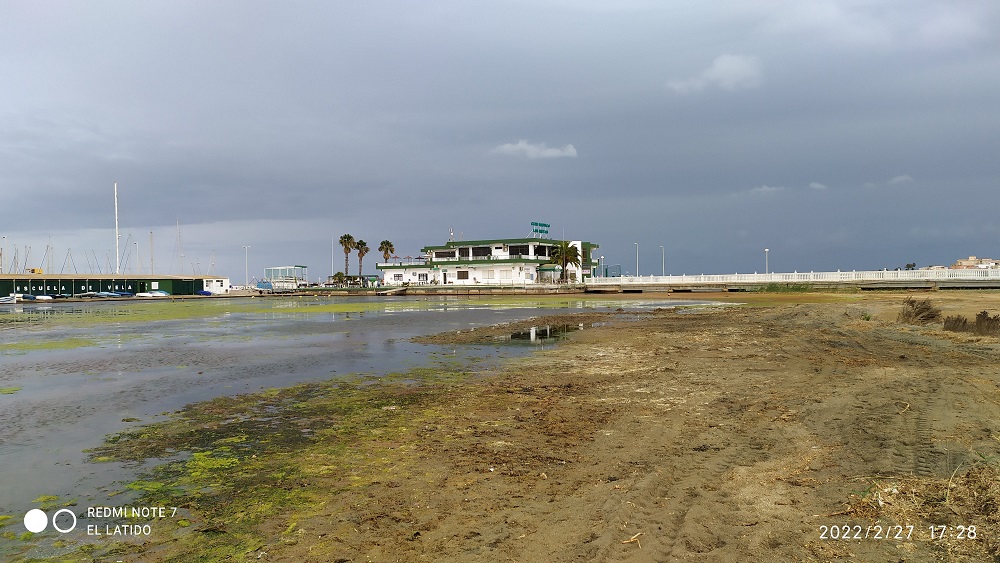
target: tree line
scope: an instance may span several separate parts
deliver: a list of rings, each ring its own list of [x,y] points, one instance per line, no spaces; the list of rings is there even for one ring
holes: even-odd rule
[[[371,250],[366,242],[360,239],[356,239],[350,234],[345,234],[338,238],[345,255],[345,263],[344,274],[347,275],[349,270],[349,258],[352,251],[356,251],[358,256],[358,277],[362,277],[363,259]],[[394,244],[388,240],[384,240],[379,244],[378,251],[382,253],[387,262],[390,256],[395,252]]]

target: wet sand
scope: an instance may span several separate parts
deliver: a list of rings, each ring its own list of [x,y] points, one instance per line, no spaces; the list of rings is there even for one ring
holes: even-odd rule
[[[149,498],[182,505],[186,526],[160,529],[144,543],[126,544],[113,554],[126,561],[187,560],[196,557],[289,561],[721,561],[749,560],[980,561],[998,554],[996,455],[1000,455],[1000,338],[944,332],[939,324],[911,326],[896,321],[905,294],[809,295],[732,296],[748,306],[639,313],[627,319],[564,318],[599,326],[571,333],[565,342],[487,373],[440,367],[433,378],[410,376],[368,384],[302,388],[259,399],[247,398],[204,404],[147,436],[129,435],[102,453],[140,459],[164,447],[196,450],[219,462],[158,475],[165,482],[200,486],[199,491]],[[989,292],[939,292],[928,296],[948,314],[1000,310],[1000,294]],[[438,335],[437,342],[462,343],[495,337],[500,328]],[[232,448],[249,434],[254,446]],[[505,324],[504,332],[538,323]]]

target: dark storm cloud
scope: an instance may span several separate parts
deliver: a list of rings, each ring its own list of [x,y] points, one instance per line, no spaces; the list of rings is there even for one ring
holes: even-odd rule
[[[370,242],[391,238],[402,256],[446,239],[450,227],[467,238],[523,236],[534,219],[553,223],[554,235],[600,242],[602,254],[628,264],[639,241],[642,263],[658,263],[661,244],[671,271],[754,271],[766,246],[777,269],[856,269],[948,262],[967,254],[996,255],[997,148],[1000,144],[998,10],[992,2],[772,2],[513,2],[484,5],[383,3],[8,3],[0,23],[0,80],[4,85],[0,124],[0,182],[19,208],[2,223],[7,244],[67,247],[94,248],[102,255],[112,243],[111,184],[118,180],[124,226],[138,234],[156,230],[158,254],[168,255],[180,221],[188,255],[199,253],[204,267],[214,249],[219,271],[241,280],[243,245],[251,244],[251,271],[283,263],[309,263],[318,275],[330,269],[331,239],[347,231]]]

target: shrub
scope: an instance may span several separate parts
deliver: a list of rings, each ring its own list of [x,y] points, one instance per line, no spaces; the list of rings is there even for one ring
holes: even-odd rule
[[[959,332],[970,332],[972,328],[969,321],[966,317],[959,315],[953,315],[945,318],[943,327],[945,330]]]
[[[903,304],[903,308],[900,312],[897,318],[898,322],[910,324],[927,324],[939,320],[941,316],[941,310],[933,306],[928,298],[921,301],[916,300],[911,297],[907,297]]]
[[[1000,335],[1000,314],[992,316],[985,310],[977,314],[974,322],[970,322],[966,317],[958,315],[947,317],[944,322],[944,330],[960,332],[971,332],[980,335]]]

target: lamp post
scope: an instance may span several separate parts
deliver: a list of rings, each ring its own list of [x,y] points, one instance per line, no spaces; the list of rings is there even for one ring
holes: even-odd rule
[[[639,247],[638,242],[635,242],[636,250],[636,274],[637,278],[640,274],[639,273]]]
[[[764,249],[765,255],[765,274],[769,274],[768,255],[769,251],[768,247]]]
[[[600,256],[599,261],[600,277],[606,277],[606,272],[603,265],[604,259],[604,255]]]
[[[243,247],[245,251],[245,289],[249,291],[248,263],[248,249],[251,248],[249,245],[244,245]]]
[[[4,268],[3,255],[5,247],[6,236],[2,236],[2,242],[0,242],[0,274],[4,273]]]
[[[661,250],[661,276],[665,276],[665,253],[664,246],[662,245],[660,246]]]

